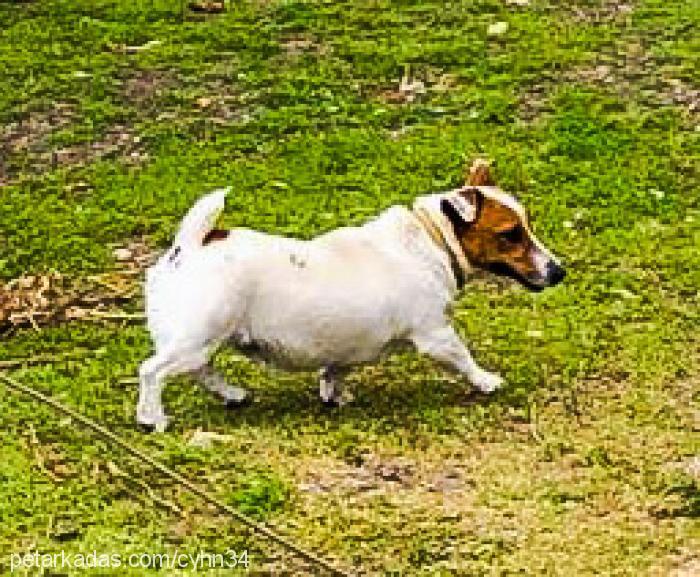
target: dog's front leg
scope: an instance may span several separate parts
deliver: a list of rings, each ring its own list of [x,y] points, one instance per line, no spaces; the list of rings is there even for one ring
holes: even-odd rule
[[[193,347],[188,344],[186,346],[174,347],[167,352],[159,353],[148,359],[141,366],[139,372],[140,381],[139,396],[137,407],[137,422],[147,430],[155,430],[161,432],[166,429],[168,422],[162,403],[162,391],[167,377],[198,370],[207,362],[206,350],[200,346]]]
[[[498,375],[484,370],[476,363],[471,354],[452,327],[444,326],[433,330],[424,332],[413,335],[412,340],[419,351],[466,376],[473,385],[482,392],[491,393],[502,385],[503,379]]]
[[[145,361],[141,366],[139,372],[140,384],[139,393],[139,397],[137,405],[137,420],[138,424],[148,430],[164,431],[167,427],[168,419],[164,411],[161,398],[164,381],[159,375],[163,365],[161,358],[157,356],[154,356]]]

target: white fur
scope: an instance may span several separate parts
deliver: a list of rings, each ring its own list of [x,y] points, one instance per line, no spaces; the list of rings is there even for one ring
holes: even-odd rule
[[[200,247],[207,233],[213,228],[218,217],[224,209],[225,203],[225,198],[230,189],[230,187],[216,190],[209,194],[199,199],[195,204],[188,212],[181,223],[179,230],[174,241],[174,246],[179,246],[183,248]]]
[[[144,362],[140,372],[140,393],[136,420],[163,431],[168,421],[160,400],[165,378],[182,372],[199,372],[208,388],[227,400],[243,398],[245,390],[225,385],[223,379],[206,366],[211,351],[227,339],[244,350],[255,344],[265,355],[279,365],[292,368],[342,368],[376,359],[387,345],[397,341],[413,342],[417,349],[465,375],[478,389],[489,393],[501,385],[501,378],[480,368],[449,323],[446,310],[457,289],[447,253],[438,246],[409,208],[395,206],[363,226],[338,229],[308,241],[279,237],[245,229],[233,229],[227,238],[202,246],[201,241],[222,208],[224,191],[218,191],[200,200],[186,216],[172,248],[147,272],[146,301],[148,324],[156,349],[154,356]],[[418,198],[416,205],[425,209],[448,243],[457,244],[452,229],[439,208],[441,199],[450,192]],[[340,389],[327,372],[320,391],[325,400],[334,400]]]

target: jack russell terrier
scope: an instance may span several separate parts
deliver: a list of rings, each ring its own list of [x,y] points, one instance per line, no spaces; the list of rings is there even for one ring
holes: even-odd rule
[[[226,340],[242,352],[261,357],[285,368],[320,368],[320,396],[328,405],[341,402],[340,377],[350,366],[375,360],[392,342],[411,342],[417,350],[464,375],[479,390],[488,394],[502,385],[502,378],[479,367],[449,322],[448,307],[474,267],[513,277],[534,292],[557,284],[566,276],[563,267],[532,233],[526,212],[515,198],[494,186],[487,162],[475,161],[469,172],[465,187],[417,198],[411,208],[394,205],[363,226],[336,229],[309,241],[275,236],[247,229],[220,230],[213,227],[224,206],[227,189],[218,190],[200,199],[184,218],[172,246],[146,274],[146,309],[149,329],[155,345],[155,354],[141,365],[137,420],[145,429],[163,431],[168,423],[160,398],[167,377],[188,372],[197,374],[204,387],[218,395],[229,407],[248,401],[247,390],[230,385],[208,363],[210,354]]]

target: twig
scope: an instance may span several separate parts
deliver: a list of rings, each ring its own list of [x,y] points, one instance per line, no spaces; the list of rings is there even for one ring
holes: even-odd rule
[[[535,401],[530,404],[530,431],[532,436],[537,442],[542,443],[543,439],[538,430],[538,420],[537,405]]]
[[[142,313],[107,312],[103,312],[96,310],[88,310],[88,316],[93,316],[101,319],[112,320],[136,320],[140,321],[145,320],[146,316]]]
[[[30,423],[28,427],[30,438],[30,444],[32,448],[32,452],[36,461],[38,467],[42,473],[49,477],[55,482],[60,481],[60,479],[51,471],[45,466],[45,460],[39,449],[40,445],[34,426]]]
[[[103,278],[102,275],[93,275],[87,278],[93,282],[108,289],[113,292],[112,297],[123,298],[127,299],[133,297],[138,288],[132,285],[125,288],[111,282]]]
[[[261,523],[229,504],[221,500],[214,495],[137,446],[133,445],[109,429],[74,409],[30,386],[21,383],[0,371],[0,379],[8,389],[32,398],[36,402],[46,405],[71,418],[108,442],[108,446],[121,448],[142,463],[145,463],[175,482],[182,488],[238,521],[260,535],[294,553],[299,557],[338,577],[349,577],[355,573],[337,567],[328,559],[310,550],[303,548],[265,524]]]
[[[183,510],[174,503],[164,498],[157,496],[151,486],[145,482],[138,479],[121,469],[113,461],[107,461],[107,468],[110,474],[132,483],[144,491],[146,495],[153,502],[163,507],[180,516],[185,516]],[[143,493],[131,493],[136,497],[140,499],[144,498]]]
[[[41,330],[35,318],[35,316],[38,314],[36,310],[32,310],[28,315],[28,317],[27,317],[35,332],[41,332]]]
[[[82,350],[80,351],[74,351],[58,354],[51,354],[37,355],[29,357],[0,360],[0,369],[10,369],[25,366],[58,362],[65,360],[78,359],[83,358],[87,351]]]

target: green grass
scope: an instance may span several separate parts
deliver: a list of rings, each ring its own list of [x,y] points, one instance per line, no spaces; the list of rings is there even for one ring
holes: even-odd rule
[[[0,279],[55,270],[76,280],[118,268],[111,247],[143,239],[152,249],[166,248],[178,221],[196,197],[215,186],[233,185],[222,222],[306,238],[341,225],[361,222],[390,205],[459,183],[465,161],[480,154],[493,159],[500,185],[519,194],[532,213],[537,233],[569,265],[566,283],[537,297],[509,284],[479,281],[469,286],[455,308],[455,325],[485,366],[502,372],[509,384],[493,398],[474,396],[466,385],[413,353],[400,353],[349,375],[355,402],[329,414],[319,406],[314,375],[269,371],[222,350],[215,360],[231,381],[244,383],[256,393],[253,406],[228,413],[187,378],[176,379],[165,392],[173,427],[163,436],[145,436],[134,430],[135,372],[151,347],[143,325],[73,321],[12,331],[0,339],[0,360],[72,351],[85,352],[79,359],[17,369],[11,375],[55,396],[145,448],[222,499],[343,565],[372,575],[670,575],[690,575],[699,564],[698,471],[698,338],[700,133],[691,90],[698,90],[698,1],[638,0],[627,13],[608,0],[571,3],[534,0],[521,9],[500,1],[451,2],[235,2],[221,15],[197,17],[176,1],[50,1],[0,3],[0,183]],[[2,462],[0,478],[0,567],[8,571],[12,551],[137,553],[250,551],[251,574],[309,574],[311,568],[217,513],[144,464],[135,462],[49,409],[14,394],[0,395]],[[410,103],[391,99],[405,73],[427,87]],[[207,448],[187,444],[198,428],[225,436]],[[602,62],[611,63],[617,82],[595,82],[589,72]],[[505,36],[487,37],[487,26],[495,21],[509,22]],[[103,575],[142,575],[144,570],[100,569]],[[161,42],[131,55],[125,47]],[[139,310],[137,297],[124,308]]]

